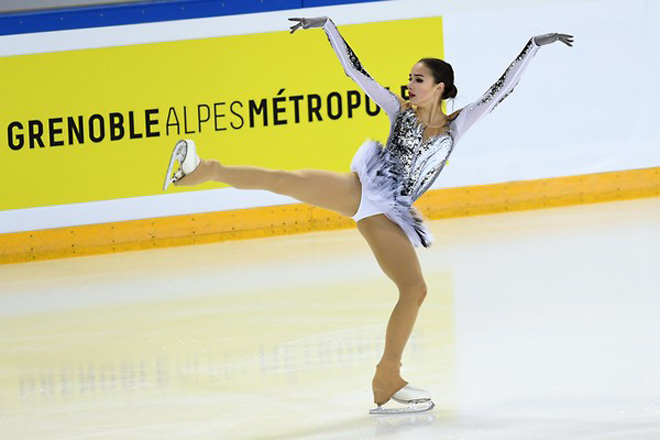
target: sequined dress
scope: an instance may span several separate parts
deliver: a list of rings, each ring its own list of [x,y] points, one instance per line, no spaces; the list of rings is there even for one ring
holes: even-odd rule
[[[424,140],[424,126],[417,119],[413,107],[401,105],[396,96],[373,79],[362,66],[356,55],[342,37],[332,21],[327,20],[323,28],[347,75],[356,82],[375,103],[385,111],[390,121],[390,132],[385,146],[376,141],[367,141],[358,149],[351,163],[351,170],[357,173],[363,187],[362,198],[367,197],[371,205],[401,227],[414,246],[430,247],[433,238],[425,225],[422,216],[412,204],[431,187],[438,177],[452,151],[463,135],[473,124],[489,113],[510,94],[518,83],[521,75],[539,48],[532,38],[499,79],[476,101],[455,112],[449,122],[447,131]]]

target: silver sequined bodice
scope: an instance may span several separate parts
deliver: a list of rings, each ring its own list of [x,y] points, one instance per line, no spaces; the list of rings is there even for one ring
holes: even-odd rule
[[[413,201],[419,198],[434,182],[445,164],[453,146],[453,140],[451,128],[448,132],[423,140],[424,126],[419,122],[413,109],[409,108],[400,111],[397,115],[392,127],[386,146],[390,153],[398,159],[402,168],[404,183],[403,187],[404,195],[411,197]]]

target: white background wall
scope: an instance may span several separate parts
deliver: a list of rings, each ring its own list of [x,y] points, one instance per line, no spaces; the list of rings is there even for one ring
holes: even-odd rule
[[[330,15],[339,25],[366,22],[443,15],[445,28],[445,59],[454,66],[459,95],[448,110],[457,109],[478,98],[502,73],[532,35],[556,31],[575,35],[575,48],[569,48],[559,43],[541,48],[515,92],[490,115],[472,128],[461,141],[434,187],[442,188],[660,166],[660,132],[655,105],[660,99],[658,80],[660,73],[660,0],[548,0],[524,1],[520,0],[447,2],[443,1],[400,0],[364,5],[360,4],[207,19],[27,35],[0,37],[0,56],[238,34],[284,30],[289,16]],[[239,191],[230,188],[215,190],[0,212],[0,233],[105,222],[289,203],[294,200],[261,191]],[[415,41],[410,41],[411,50],[415,51]]]
[[[611,0],[537,4],[512,9],[504,8],[448,14],[446,22],[446,57],[455,67],[460,95],[455,104],[458,109],[475,98],[487,83],[492,82],[528,35],[555,31],[575,34],[575,47],[570,49],[560,44],[542,47],[514,93],[466,136],[438,184],[443,187],[591,173],[656,166],[660,165],[660,132],[654,120],[658,114],[654,105],[660,97],[657,81],[660,75],[660,0],[619,1]]]

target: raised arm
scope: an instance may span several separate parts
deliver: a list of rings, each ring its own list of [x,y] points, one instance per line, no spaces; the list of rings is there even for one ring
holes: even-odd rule
[[[326,17],[318,17],[314,18],[291,18],[290,20],[299,22],[291,28],[291,32],[295,32],[299,27],[306,29],[314,27],[322,27],[327,36],[332,47],[340,61],[346,74],[358,84],[373,101],[387,113],[391,120],[394,118],[400,107],[399,101],[394,94],[382,86],[371,77],[363,67],[353,51],[343,38],[332,21]]]
[[[498,81],[493,84],[483,96],[478,100],[466,106],[460,110],[458,116],[454,119],[455,128],[455,141],[461,136],[476,122],[489,113],[507,97],[514,89],[520,80],[522,74],[527,67],[538,50],[540,46],[550,44],[559,41],[571,47],[573,43],[573,36],[565,34],[553,33],[533,37],[529,40],[522,51],[510,65]]]
[[[489,113],[503,101],[507,96],[511,94],[518,83],[523,73],[540,47],[532,37],[527,43],[522,51],[509,66],[501,77],[476,101],[464,107],[454,121],[455,129],[455,140],[457,140],[475,123]]]

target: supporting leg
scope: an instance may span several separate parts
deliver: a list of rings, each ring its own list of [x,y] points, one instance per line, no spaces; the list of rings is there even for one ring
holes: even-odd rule
[[[396,285],[399,291],[399,298],[389,320],[387,327],[385,349],[377,368],[373,383],[375,404],[381,405],[389,400],[391,396],[407,384],[398,373],[404,349],[412,331],[420,308],[427,293],[427,289],[422,273],[418,258],[414,248],[400,227],[382,215],[378,215],[361,220],[358,224],[358,228],[369,244],[380,266],[384,272]]]

